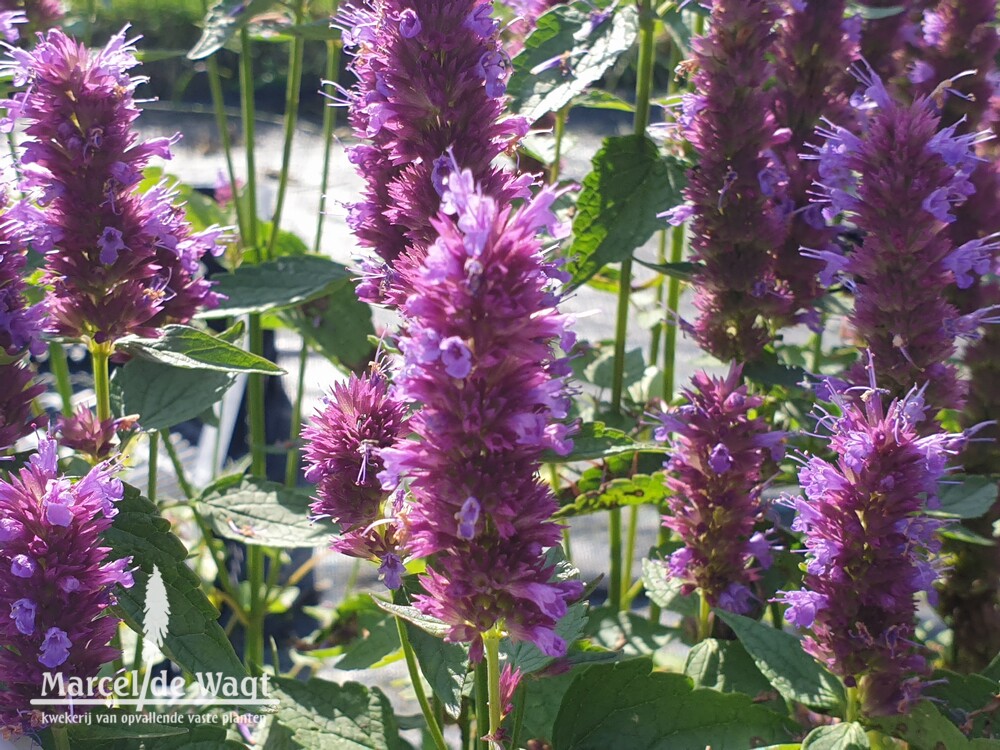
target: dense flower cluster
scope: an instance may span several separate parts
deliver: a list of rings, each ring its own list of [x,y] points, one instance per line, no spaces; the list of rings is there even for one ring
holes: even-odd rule
[[[771,94],[764,89],[771,72],[767,57],[775,43],[774,25],[780,15],[777,3],[772,0],[717,0],[712,3],[710,33],[694,42],[694,57],[699,69],[694,79],[695,94],[687,96],[681,120],[687,137],[698,154],[698,168],[691,170],[685,194],[688,204],[680,214],[675,209],[673,221],[693,213],[691,244],[694,258],[703,264],[694,301],[700,315],[693,328],[700,346],[720,359],[744,361],[756,357],[770,338],[767,321],[786,315],[790,305],[787,289],[775,277],[775,251],[784,240],[784,219],[772,196],[768,152],[776,143],[776,128],[769,109]]]
[[[925,427],[922,438],[917,426],[924,416],[923,392],[915,389],[886,406],[872,374],[871,386],[861,393],[837,393],[832,397],[841,414],[821,416],[819,423],[831,432],[829,446],[836,455],[835,463],[811,456],[798,473],[806,497],[795,500],[797,515],[792,528],[805,534],[807,555],[802,590],[785,592],[780,600],[788,604],[786,620],[812,632],[804,641],[804,648],[845,680],[847,687],[859,687],[863,709],[870,715],[902,713],[919,694],[927,662],[914,646],[915,595],[930,590],[938,571],[927,555],[941,548],[935,533],[941,523],[920,514],[936,503],[938,482],[963,438]]]
[[[741,614],[750,612],[755,597],[750,586],[771,563],[771,543],[753,527],[764,518],[761,500],[762,470],[767,461],[780,459],[784,450],[784,433],[770,431],[762,417],[750,418],[748,412],[761,406],[762,398],[748,394],[746,385],[740,385],[742,366],[733,365],[725,379],[711,377],[700,371],[683,394],[689,403],[658,416],[657,440],[664,441],[674,434],[667,463],[670,513],[664,517],[663,524],[678,534],[684,546],[670,556],[667,566],[670,577],[682,583],[682,593],[688,594],[700,589],[711,605]]]
[[[331,393],[302,435],[305,442],[306,480],[317,485],[317,498],[311,508],[316,517],[329,517],[341,527],[330,546],[346,555],[379,560],[384,581],[391,589],[399,586],[402,568],[396,542],[394,525],[377,524],[386,514],[383,505],[386,498],[377,477],[384,467],[380,452],[392,445],[405,434],[406,415],[404,406],[390,396],[388,382],[379,372],[359,377],[352,374],[347,382],[334,385]]]
[[[947,230],[955,218],[952,210],[976,190],[970,179],[977,161],[973,149],[979,134],[956,135],[954,126],[942,129],[931,102],[923,98],[905,106],[892,99],[881,81],[869,68],[855,71],[866,88],[860,106],[865,109],[865,125],[860,137],[837,125],[820,131],[827,139],[818,151],[820,183],[826,198],[826,216],[845,215],[864,235],[863,245],[846,256],[828,250],[814,253],[827,264],[822,276],[828,284],[841,277],[855,293],[855,308],[849,319],[860,339],[871,349],[880,382],[895,395],[902,395],[915,383],[929,382],[927,399],[929,409],[960,407],[965,390],[951,359],[959,336],[974,336],[989,312],[982,309],[962,316],[944,295],[952,284],[967,288],[982,272],[997,244],[990,238],[975,239],[955,248]],[[859,365],[856,377],[865,379]]]
[[[139,114],[132,92],[144,79],[127,75],[136,64],[135,49],[120,32],[100,51],[92,54],[60,31],[51,30],[30,51],[11,49],[4,66],[24,90],[5,103],[12,119],[24,124],[28,138],[22,158],[24,177],[22,187],[42,208],[41,214],[22,214],[37,249],[46,253],[46,274],[53,288],[47,302],[53,332],[70,337],[89,337],[99,344],[129,334],[156,335],[156,328],[169,321],[186,322],[198,308],[218,302],[208,282],[198,276],[199,262],[205,252],[221,252],[216,229],[192,235],[180,208],[173,203],[176,197],[163,183],[142,194],[135,191],[143,170],[154,156],[169,158],[172,139],[161,138],[140,142],[132,124]]]
[[[8,363],[0,364],[0,418],[0,451],[5,451],[14,445],[18,440],[44,424],[44,418],[36,417],[32,410],[32,401],[45,390],[44,385],[36,382],[31,368],[22,360]]]
[[[94,675],[119,653],[108,645],[119,622],[104,611],[115,602],[114,586],[132,587],[129,558],[108,561],[109,548],[101,546],[100,534],[109,527],[117,511],[114,504],[123,497],[123,484],[112,476],[112,466],[101,463],[76,484],[58,474],[56,442],[45,437],[25,468],[7,481],[0,481],[0,615],[0,636],[5,647],[0,650],[0,729],[16,733],[33,727],[30,700],[41,696],[43,672],[86,678]]]
[[[358,289],[361,296],[372,301],[400,303],[402,293],[396,288],[403,278],[396,270],[397,259],[410,257],[415,264],[436,235],[430,223],[439,210],[442,176],[447,170],[448,153],[472,173],[484,192],[503,204],[516,197],[525,197],[527,184],[496,166],[493,161],[528,130],[523,118],[503,117],[509,60],[499,42],[499,23],[492,18],[489,0],[377,0],[371,4],[354,4],[341,13],[345,45],[356,49],[351,67],[358,79],[357,87],[346,93],[353,129],[367,143],[353,147],[348,155],[365,181],[364,199],[352,206],[347,220],[362,246],[373,249],[384,262],[367,262],[365,283]]]
[[[837,231],[827,225],[819,208],[809,201],[818,174],[815,161],[801,159],[800,155],[817,143],[815,128],[823,115],[842,124],[848,120],[848,68],[857,54],[857,17],[845,18],[846,0],[804,0],[794,5],[782,24],[776,44],[775,90],[773,108],[776,125],[787,130],[787,140],[773,148],[775,161],[761,177],[772,195],[783,189],[782,203],[788,224],[788,231],[778,255],[775,273],[787,286],[792,299],[791,309],[797,320],[817,327],[821,322],[813,304],[825,292],[817,277],[822,265],[817,260],[801,254],[801,248],[830,249]]]
[[[87,407],[80,407],[71,417],[61,415],[57,421],[57,431],[60,443],[63,447],[70,448],[82,454],[94,463],[109,458],[116,446],[115,442],[117,433],[129,431],[136,426],[137,419],[134,415],[121,418],[110,418],[99,420],[94,411]]]
[[[53,27],[62,21],[65,11],[59,0],[0,0],[0,16],[8,14],[18,14],[23,20],[18,23],[28,23],[29,30],[43,31]],[[14,43],[18,38],[17,34],[12,38],[7,34],[5,25],[0,21],[0,28],[4,28],[4,35],[7,43]]]
[[[571,447],[567,427],[556,421],[566,417],[569,404],[564,382],[569,362],[554,355],[552,344],[560,341],[564,351],[572,344],[565,317],[556,312],[554,269],[543,260],[537,230],[557,226],[550,208],[555,195],[546,191],[516,211],[483,191],[470,171],[455,168],[446,177],[441,214],[432,221],[439,238],[429,247],[424,263],[410,272],[405,282],[413,291],[401,309],[407,326],[399,342],[404,358],[394,386],[400,398],[422,405],[408,422],[412,435],[381,454],[387,468],[382,476],[385,487],[406,486],[412,502],[406,512],[407,552],[429,558],[427,573],[420,578],[427,594],[414,597],[417,608],[448,623],[452,640],[472,642],[474,658],[482,654],[482,634],[499,625],[515,639],[532,641],[547,654],[561,655],[567,646],[553,630],[570,600],[582,592],[579,581],[550,582],[555,569],[545,561],[544,549],[560,542],[560,527],[549,520],[557,506],[550,490],[536,474],[545,449],[566,453]]]

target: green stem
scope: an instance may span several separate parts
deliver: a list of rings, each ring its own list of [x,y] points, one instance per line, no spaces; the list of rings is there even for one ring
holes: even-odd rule
[[[106,344],[90,344],[90,350],[91,354],[96,402],[96,416],[100,422],[111,418],[110,387],[109,367],[110,349]]]
[[[261,249],[258,243],[255,151],[254,147],[255,135],[255,112],[253,66],[252,51],[248,29],[245,25],[240,31],[241,50],[240,55],[240,82],[242,121],[245,142],[247,177],[247,193],[246,242],[253,250],[255,263],[262,262]]]
[[[160,432],[165,450],[171,462],[178,483],[186,499],[190,500],[194,498],[196,494],[192,486],[185,476],[184,469],[179,457],[167,431],[163,430]]]
[[[483,634],[484,647],[487,664],[489,707],[489,735],[496,738],[499,734],[502,721],[502,701],[500,695],[500,680],[501,672],[499,662],[499,646],[502,635],[494,629]],[[494,747],[498,750],[504,750],[501,742],[493,742]]]
[[[609,513],[610,568],[609,583],[608,605],[616,611],[620,609],[622,601],[622,542],[621,519],[621,508],[613,508]]]
[[[53,341],[48,344],[50,368],[55,380],[56,389],[60,397],[63,415],[69,417],[73,415],[72,395],[73,391],[67,357],[65,349],[60,343]]]
[[[812,363],[812,373],[819,375],[823,362],[823,354],[822,350],[823,338],[823,332],[822,328],[814,334],[811,341]],[[822,326],[825,319],[821,316],[821,321],[820,325]]]
[[[266,421],[263,374],[252,373],[248,377],[247,408],[250,428],[251,474],[262,479],[266,476]],[[260,314],[249,314],[249,344],[251,353],[262,356],[263,348],[263,333]]]
[[[324,155],[320,191],[320,199],[315,239],[313,251],[319,254],[324,226],[328,184],[331,165],[332,140],[336,119],[336,107],[328,105],[324,107],[322,123],[322,135],[324,147]],[[326,51],[327,57],[325,75],[327,81],[334,81],[338,76],[340,53],[339,40],[328,40],[326,44]]]
[[[845,721],[850,722],[857,721],[860,717],[860,701],[858,687],[847,687],[846,692],[847,704],[845,710]]]
[[[254,545],[246,547],[249,590],[249,603],[247,615],[248,622],[245,630],[244,659],[247,669],[253,674],[260,675],[264,662],[264,635],[263,628],[265,616],[264,604],[267,598],[263,595],[264,583],[264,549]]]
[[[56,750],[71,750],[68,732],[68,727],[62,726],[53,726],[51,729],[53,739]]]
[[[287,191],[293,141],[297,120],[303,71],[303,64],[305,40],[303,35],[297,33],[293,38],[289,51],[289,70],[286,90],[284,120],[284,139],[281,168],[275,208],[272,220],[271,235],[266,255],[269,260],[273,255],[276,244]],[[303,21],[303,1],[297,0],[294,11],[295,23],[299,26]]]
[[[653,328],[651,332],[649,363],[655,365],[659,359],[661,339],[665,334],[667,321],[661,319]],[[657,256],[657,262],[663,264],[667,262],[666,246],[667,242],[667,230],[661,230],[658,237]],[[663,308],[666,285],[665,280],[656,286],[655,304],[658,309]]]
[[[550,184],[557,184],[561,173],[561,166],[562,150],[565,127],[568,118],[569,108],[568,106],[556,112],[554,129],[555,147],[554,158],[550,170],[550,176],[549,180]]]
[[[481,661],[476,667],[475,674],[476,718],[476,740],[475,747],[479,750],[489,750],[488,743],[481,738],[486,735],[489,722],[488,701],[489,680],[485,661]]]
[[[285,485],[289,488],[295,487],[298,479],[298,461],[299,455],[298,444],[301,427],[304,392],[304,382],[308,359],[308,345],[303,337],[298,360],[298,371],[295,400],[293,406],[289,438],[289,446],[286,456],[286,464]]]
[[[437,720],[425,694],[417,661],[402,618],[396,617],[397,630],[407,666],[412,686],[434,743],[438,750],[448,750],[448,748]]]
[[[635,552],[638,523],[638,519],[639,507],[634,505],[629,508],[629,519],[624,560],[624,567],[622,581],[622,587],[631,586],[633,571],[633,563]],[[627,597],[623,600],[622,609],[627,609]]]
[[[239,186],[237,180],[232,152],[232,142],[230,136],[218,64],[213,54],[207,61],[209,84],[217,128],[223,149],[237,223],[241,238],[245,238],[247,229],[241,201],[239,197]]]
[[[148,482],[147,497],[151,503],[155,505],[157,501],[157,485],[159,433],[154,432],[149,435]]]
[[[673,399],[675,387],[676,361],[677,323],[681,282],[679,278],[669,277],[666,310],[666,323],[664,355],[663,399],[668,403]],[[681,262],[683,255],[685,241],[685,230],[683,226],[679,226],[672,229],[670,263],[677,263]]]
[[[523,727],[523,723],[526,710],[526,685],[522,682],[518,687],[516,692],[514,713],[513,720],[513,727],[511,733],[510,747],[515,750],[519,748],[519,742]]]
[[[711,609],[707,597],[703,591],[699,589],[699,612],[697,634],[697,642],[701,642],[707,639],[711,634]]]

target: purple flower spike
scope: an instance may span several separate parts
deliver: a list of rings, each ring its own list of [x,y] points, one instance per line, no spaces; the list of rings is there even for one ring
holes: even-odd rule
[[[317,484],[317,497],[312,506],[313,513],[320,518],[327,517],[340,524],[340,534],[333,539],[332,547],[347,555],[380,561],[380,573],[388,588],[398,588],[399,577],[403,571],[397,548],[395,523],[375,524],[394,512],[386,507],[387,493],[380,483],[379,475],[386,469],[383,454],[405,431],[405,407],[390,395],[387,382],[379,372],[359,377],[352,374],[347,382],[336,384],[320,410],[301,434],[305,443],[306,480]]]
[[[771,562],[770,544],[762,534],[754,534],[754,525],[761,520],[763,508],[760,499],[762,467],[777,453],[784,434],[769,432],[763,418],[750,419],[747,412],[760,406],[763,399],[748,395],[746,386],[739,385],[742,368],[734,364],[725,380],[712,378],[702,372],[695,374],[692,387],[683,392],[689,404],[662,415],[665,432],[658,432],[657,439],[666,439],[666,432],[673,432],[672,457],[667,463],[670,514],[664,517],[663,524],[677,533],[685,546],[673,554],[667,564],[670,576],[682,582],[682,593],[689,594],[700,588],[711,604],[739,613],[749,612],[754,598],[750,586]]]
[[[121,31],[100,51],[92,53],[58,30],[50,30],[30,52],[11,48],[3,66],[13,73],[15,85],[25,87],[6,104],[26,129],[22,189],[41,206],[41,212],[24,207],[17,214],[21,232],[46,254],[46,275],[53,288],[47,300],[52,332],[74,338],[89,337],[100,343],[131,334],[155,336],[157,328],[168,322],[187,322],[199,308],[217,305],[217,298],[199,272],[199,261],[206,252],[215,252],[219,233],[213,230],[193,235],[173,192],[160,184],[143,195],[135,191],[143,170],[153,157],[169,158],[170,138],[141,142],[132,126],[139,114],[132,92],[145,78],[129,76],[127,71],[136,65],[135,49]]]
[[[840,261],[829,257],[827,279],[831,268],[847,279],[855,294],[855,308],[849,319],[858,336],[872,352],[879,382],[896,396],[903,396],[914,383],[927,383],[927,409],[961,408],[965,387],[951,361],[958,332],[964,325],[958,310],[947,301],[946,290],[956,281],[967,286],[980,263],[978,256],[990,246],[967,244],[956,248],[948,229],[956,208],[975,192],[971,177],[978,160],[972,149],[981,138],[980,134],[958,134],[954,125],[942,129],[932,101],[922,98],[907,106],[892,100],[871,69],[859,66],[854,71],[866,92],[862,105],[868,107],[860,137],[837,125],[819,130],[827,141],[818,149],[819,185],[824,195],[829,215],[842,214],[864,233],[864,243]],[[856,382],[865,382],[868,376],[860,364],[853,373]]]
[[[930,670],[915,644],[915,598],[919,591],[929,591],[937,572],[927,557],[941,547],[934,533],[941,523],[920,514],[936,501],[938,482],[965,438],[936,431],[918,433],[913,415],[923,413],[922,403],[913,409],[913,401],[923,397],[915,390],[884,407],[883,392],[875,387],[873,379],[864,394],[834,394],[834,401],[841,411],[839,416],[824,415],[818,422],[831,431],[830,447],[837,457],[833,464],[817,457],[809,458],[798,477],[807,495],[796,502],[797,516],[793,528],[805,534],[806,562],[802,590],[783,592],[779,600],[789,605],[785,618],[794,625],[810,631],[803,647],[851,685],[858,685],[864,713],[871,716],[901,713],[919,696],[921,680]]]
[[[436,236],[430,221],[438,213],[443,185],[442,158],[452,158],[471,172],[483,192],[504,204],[525,195],[525,183],[494,165],[494,160],[526,133],[528,125],[522,118],[503,117],[510,63],[499,42],[499,24],[490,17],[491,4],[483,0],[379,0],[346,6],[336,21],[345,31],[345,45],[355,49],[351,68],[359,80],[355,88],[343,93],[350,108],[350,120],[357,136],[368,142],[351,148],[349,156],[366,183],[362,201],[350,207],[348,222],[362,246],[372,249],[394,269],[399,258],[413,255],[415,265]],[[365,283],[358,292],[371,302],[399,304],[406,295],[398,286],[403,277],[380,274],[380,281]]]
[[[440,238],[430,246],[423,264],[407,271],[406,285],[413,291],[401,308],[406,326],[399,345],[404,354],[395,387],[400,397],[422,405],[409,421],[411,436],[400,440],[385,459],[393,474],[403,477],[411,502],[405,516],[409,554],[429,558],[427,573],[420,579],[428,594],[414,597],[415,606],[450,625],[449,640],[472,643],[474,659],[482,656],[482,634],[499,625],[516,640],[529,640],[549,655],[563,655],[567,646],[555,633],[555,624],[583,589],[578,582],[550,582],[555,570],[546,563],[543,550],[559,543],[560,527],[549,520],[556,508],[554,496],[536,474],[546,448],[565,454],[571,447],[566,426],[559,423],[569,406],[564,382],[569,363],[555,355],[553,347],[566,333],[567,318],[556,312],[557,269],[543,259],[539,230],[552,224],[550,192],[516,209],[488,197],[469,171],[459,171],[454,165],[442,198],[443,210],[432,223]],[[475,237],[476,257],[470,257],[469,238]]]
[[[106,611],[115,602],[114,589],[118,583],[128,588],[133,583],[127,569],[130,559],[108,560],[109,549],[101,544],[101,534],[109,527],[116,512],[114,504],[123,497],[122,483],[112,476],[113,466],[101,463],[75,484],[57,474],[55,441],[43,437],[38,451],[18,474],[0,482],[0,541],[0,568],[14,573],[0,577],[0,638],[7,648],[0,649],[0,733],[30,731],[31,699],[40,698],[44,672],[85,679],[97,675],[103,665],[113,660],[119,653],[108,645],[120,621]]]
[[[764,87],[771,74],[767,59],[775,45],[774,25],[780,15],[778,3],[771,0],[719,0],[712,5],[709,35],[694,41],[694,57],[699,67],[693,83],[696,92],[684,109],[685,133],[698,155],[698,168],[691,171],[684,195],[693,212],[692,233],[693,258],[703,263],[695,300],[699,316],[693,327],[699,345],[720,359],[744,361],[756,357],[770,338],[766,321],[787,316],[791,305],[787,289],[776,277],[774,251],[783,243],[785,218],[781,205],[784,188],[771,179],[766,182],[774,197],[767,196],[761,186],[760,174],[776,174],[768,154],[776,139],[776,127],[769,109],[771,95]]]

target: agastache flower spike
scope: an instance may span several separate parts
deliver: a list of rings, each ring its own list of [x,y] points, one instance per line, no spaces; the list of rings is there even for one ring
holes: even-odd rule
[[[152,157],[169,158],[172,139],[162,138],[141,142],[131,125],[139,115],[132,92],[145,79],[126,73],[137,64],[134,46],[119,32],[102,51],[91,53],[58,30],[50,30],[30,52],[11,48],[3,66],[24,89],[5,104],[26,129],[22,188],[43,208],[40,214],[25,211],[20,217],[38,249],[46,252],[46,276],[54,288],[47,299],[52,332],[102,343],[130,334],[155,336],[157,328],[168,322],[186,322],[199,307],[217,305],[217,297],[198,273],[199,261],[205,252],[221,253],[216,229],[193,235],[171,191],[163,183],[140,195],[135,189]]]
[[[399,257],[413,255],[415,264],[435,236],[430,220],[438,213],[449,154],[473,174],[484,193],[503,203],[526,195],[526,183],[494,165],[494,161],[527,132],[528,123],[521,118],[503,116],[510,62],[499,42],[499,23],[490,16],[491,4],[485,0],[380,0],[348,6],[336,21],[345,31],[345,45],[355,49],[351,68],[359,80],[355,88],[344,94],[350,109],[350,120],[358,137],[369,142],[350,149],[349,156],[366,183],[363,200],[350,207],[348,222],[362,246],[373,249],[384,262],[366,264],[366,281],[358,292],[372,301],[398,304],[406,294],[395,287],[403,278],[393,271]]]
[[[695,259],[702,262],[695,301],[699,316],[693,328],[698,344],[722,360],[748,360],[758,355],[769,339],[766,321],[787,314],[790,304],[787,293],[776,281],[774,252],[784,240],[784,220],[760,175],[766,173],[770,162],[766,152],[776,141],[776,128],[769,110],[770,94],[764,86],[771,73],[767,59],[775,39],[773,28],[780,14],[777,3],[770,0],[718,0],[712,4],[710,34],[694,41],[694,56],[699,68],[694,80],[694,91],[684,109],[685,133],[699,156],[699,167],[690,172],[685,197],[693,208],[692,243]]]
[[[980,134],[957,135],[953,126],[943,129],[930,101],[922,98],[907,106],[893,100],[881,81],[869,68],[859,67],[854,71],[864,88],[865,125],[859,137],[839,125],[819,130],[827,141],[818,149],[819,185],[826,203],[823,210],[829,218],[841,213],[864,233],[864,242],[843,260],[834,258],[841,273],[850,278],[855,294],[855,308],[849,319],[860,339],[871,349],[880,383],[899,397],[915,383],[929,383],[926,396],[928,409],[960,408],[965,388],[950,360],[955,351],[956,338],[988,317],[988,311],[976,311],[972,318],[963,318],[944,296],[956,269],[966,270],[970,247],[955,248],[947,229],[954,218],[953,209],[975,191],[969,177],[978,161],[972,149]],[[856,381],[867,379],[860,365],[854,373]]]
[[[377,523],[393,514],[393,509],[386,507],[387,495],[380,486],[378,475],[385,467],[380,454],[405,433],[406,411],[402,404],[390,396],[388,383],[381,373],[375,371],[360,377],[352,374],[347,382],[334,385],[330,395],[302,434],[305,444],[306,480],[317,485],[317,498],[311,509],[318,518],[328,517],[340,524],[340,532],[332,539],[331,548],[350,556],[380,561],[380,572],[388,588],[399,588],[402,568],[396,542],[396,524]]]
[[[113,466],[107,463],[98,465],[76,483],[58,474],[56,441],[43,437],[36,453],[18,475],[0,482],[0,612],[0,636],[6,648],[0,649],[0,731],[18,733],[31,729],[31,700],[42,696],[43,673],[84,678],[95,676],[103,665],[113,660],[119,652],[108,645],[120,621],[105,611],[115,603],[114,586],[133,586],[128,559],[109,560],[109,549],[101,544],[101,534],[110,526],[117,511],[115,503],[123,497],[123,484],[112,475]]]
[[[751,586],[771,562],[770,542],[753,528],[764,517],[761,500],[762,470],[767,462],[780,459],[784,449],[784,433],[769,431],[763,418],[750,418],[748,412],[761,406],[762,398],[748,394],[746,385],[740,385],[742,367],[734,364],[725,379],[713,378],[701,371],[694,376],[691,387],[683,391],[688,403],[661,415],[655,437],[664,442],[673,433],[670,458],[667,462],[670,514],[663,517],[663,525],[677,533],[684,545],[666,562],[670,577],[682,583],[681,591],[686,595],[700,589],[710,604],[741,614],[749,612],[755,599]]]
[[[811,456],[798,474],[806,496],[795,500],[797,516],[792,528],[805,534],[806,559],[802,590],[782,592],[779,600],[789,605],[785,618],[794,625],[809,631],[803,647],[859,693],[862,709],[869,716],[904,713],[920,693],[928,664],[915,645],[915,596],[922,591],[930,592],[938,571],[928,557],[941,546],[935,535],[941,523],[921,514],[936,504],[938,483],[964,438],[918,424],[924,414],[923,393],[915,389],[885,406],[884,392],[876,387],[872,365],[870,386],[832,395],[840,415],[823,415],[818,422],[830,431],[830,447],[837,457],[833,463]]]
[[[776,163],[768,169],[773,173],[783,171],[787,184],[784,194],[788,232],[778,256],[775,272],[787,285],[792,298],[793,322],[806,322],[815,328],[821,320],[813,305],[825,290],[817,276],[823,267],[814,255],[801,255],[801,248],[810,248],[817,252],[836,252],[835,230],[826,224],[818,207],[810,204],[812,185],[818,176],[815,162],[798,157],[817,141],[815,129],[822,115],[843,124],[849,115],[847,69],[858,52],[844,17],[846,0],[802,0],[786,15],[778,36],[775,74],[776,90],[773,106],[776,125],[789,130],[787,140],[773,148]]]
[[[420,580],[428,594],[414,597],[416,607],[450,625],[449,640],[472,642],[474,659],[482,657],[482,634],[500,626],[514,639],[531,641],[548,655],[563,655],[566,645],[553,629],[572,599],[583,591],[579,582],[551,582],[555,570],[545,562],[544,549],[559,544],[560,527],[549,520],[557,506],[550,490],[537,476],[543,451],[550,448],[564,455],[572,447],[563,421],[570,406],[564,383],[569,364],[552,350],[558,340],[565,350],[573,344],[565,316],[556,313],[556,269],[543,260],[538,230],[556,226],[550,210],[553,194],[547,191],[515,211],[486,193],[469,171],[453,168],[444,197],[444,210],[432,223],[439,237],[430,247],[422,265],[408,271],[407,284],[413,291],[402,307],[406,328],[399,342],[404,358],[394,385],[399,397],[422,405],[409,422],[411,435],[383,453],[385,483],[404,482],[412,503],[405,513],[409,554],[429,558],[427,571]]]

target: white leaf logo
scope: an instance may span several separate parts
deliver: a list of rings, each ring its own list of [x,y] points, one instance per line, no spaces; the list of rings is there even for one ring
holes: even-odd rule
[[[147,584],[145,605],[143,617],[143,630],[146,638],[156,644],[156,647],[161,649],[167,632],[170,613],[170,607],[166,588],[161,573],[155,565]]]

